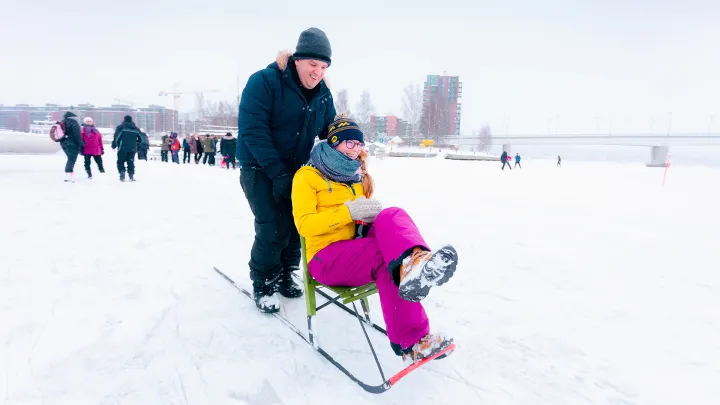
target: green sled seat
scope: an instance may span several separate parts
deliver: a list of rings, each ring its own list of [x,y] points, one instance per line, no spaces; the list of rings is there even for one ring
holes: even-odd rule
[[[307,259],[305,238],[301,236],[301,247],[303,272],[304,292],[308,321],[308,326],[309,336],[311,343],[315,344],[313,340],[312,317],[316,315],[319,310],[331,304],[334,304],[349,313],[361,319],[370,326],[384,334],[387,334],[385,330],[372,322],[370,318],[368,297],[378,293],[377,288],[374,282],[357,287],[327,286],[315,280],[309,272]],[[317,306],[317,293],[328,300],[323,305]],[[359,301],[362,307],[364,318],[357,311],[354,302]],[[350,309],[346,304],[352,304],[354,309]]]

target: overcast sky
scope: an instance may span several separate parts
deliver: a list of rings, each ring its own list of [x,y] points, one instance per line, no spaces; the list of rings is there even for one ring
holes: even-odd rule
[[[3,0],[0,21],[0,103],[59,103],[109,105],[116,97],[141,104],[160,103],[172,108],[172,98],[157,96],[160,90],[170,90],[176,82],[180,91],[219,89],[205,96],[210,99],[235,99],[238,76],[243,87],[249,75],[273,61],[279,49],[294,49],[300,31],[314,25],[327,33],[333,49],[333,64],[326,74],[334,91],[347,87],[354,107],[363,88],[370,90],[377,113],[402,114],[403,87],[411,83],[423,84],[426,74],[459,75],[463,84],[463,134],[489,123],[495,134],[511,133],[600,132],[612,132],[667,131],[672,111],[672,131],[708,131],[712,116],[714,132],[720,131],[720,1],[641,0],[605,0],[481,1],[367,0],[351,2],[210,0],[196,1],[165,1],[147,0],[97,1]],[[181,99],[181,111],[194,108],[195,95],[189,94]]]

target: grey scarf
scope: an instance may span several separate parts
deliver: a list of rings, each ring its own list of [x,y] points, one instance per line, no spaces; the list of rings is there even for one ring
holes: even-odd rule
[[[310,164],[326,176],[333,181],[345,183],[356,183],[361,181],[362,177],[360,171],[361,161],[351,159],[342,153],[338,151],[326,142],[322,141],[311,151]]]

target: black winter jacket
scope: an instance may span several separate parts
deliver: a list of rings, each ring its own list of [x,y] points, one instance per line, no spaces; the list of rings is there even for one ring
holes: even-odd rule
[[[68,148],[75,148],[82,149],[84,145],[81,135],[81,127],[78,121],[75,117],[77,117],[74,113],[70,112],[66,112],[63,118],[63,122],[65,126],[66,137],[60,141],[61,147]]]
[[[327,136],[327,126],[334,121],[336,112],[331,94],[323,79],[316,88],[306,93],[313,96],[309,101],[303,91],[294,78],[294,62],[288,53],[279,54],[277,61],[266,68],[255,73],[250,77],[242,94],[239,107],[237,151],[236,155],[241,166],[261,166],[270,178],[275,178],[283,174],[293,174],[307,162],[316,137],[324,140]]]
[[[115,132],[113,141],[111,145],[113,149],[118,148],[118,152],[136,152],[138,148],[138,144],[142,143],[142,137],[140,131],[133,122],[125,121],[117,127]]]
[[[237,139],[231,136],[224,136],[220,142],[220,149],[221,155],[226,156],[235,156],[237,145]]]

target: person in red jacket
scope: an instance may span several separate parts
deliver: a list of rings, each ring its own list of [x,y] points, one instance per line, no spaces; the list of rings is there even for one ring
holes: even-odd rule
[[[172,155],[172,159],[173,163],[179,164],[179,152],[181,148],[181,145],[178,139],[178,134],[174,132],[171,134],[170,143],[170,150]]]
[[[83,149],[81,152],[84,156],[84,166],[89,179],[92,179],[91,162],[91,158],[94,159],[99,169],[100,173],[105,173],[102,158],[104,153],[104,149],[102,141],[102,137],[98,129],[94,125],[93,119],[90,117],[85,117],[81,132],[81,136],[84,143]]]

